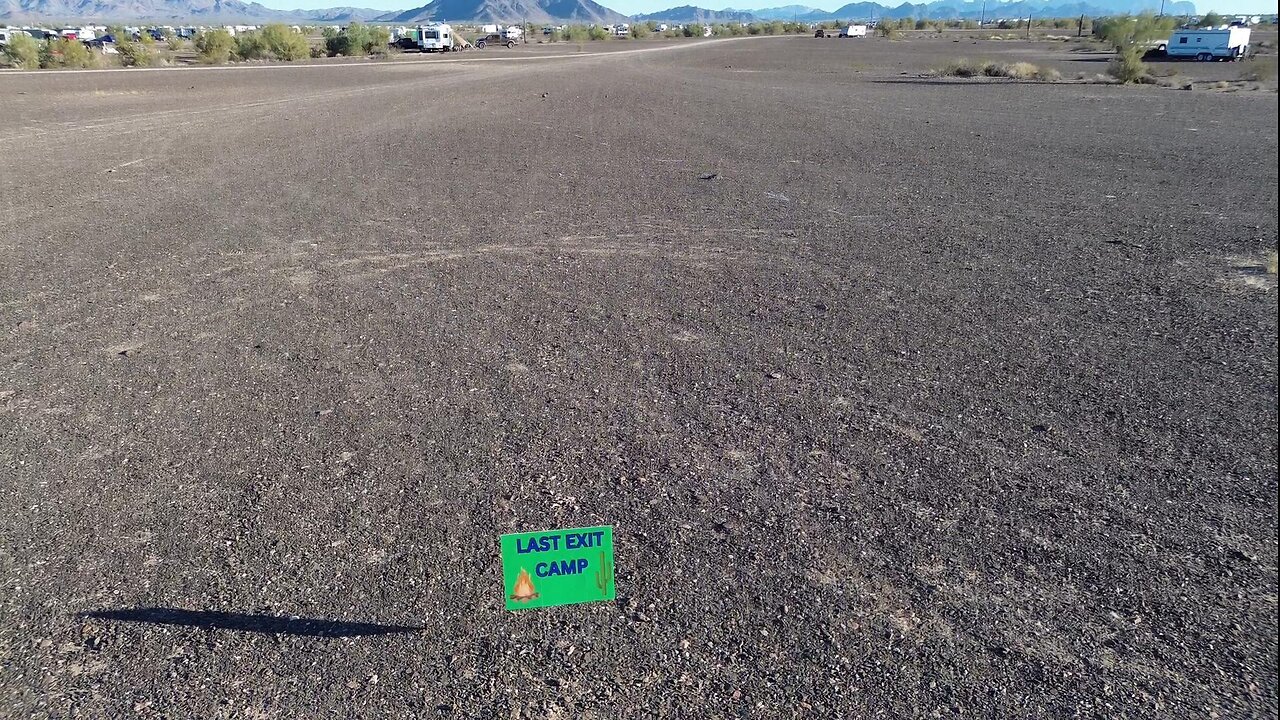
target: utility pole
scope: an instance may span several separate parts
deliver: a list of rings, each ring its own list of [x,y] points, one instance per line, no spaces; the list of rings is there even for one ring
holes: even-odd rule
[[[527,17],[522,18],[522,32],[523,44],[528,44],[528,40],[529,28],[527,21]]]
[[[1030,39],[1032,22],[1032,14],[1029,9],[1028,19],[1027,23],[1028,22],[1026,34],[1026,38],[1029,40]]]
[[[1165,4],[1165,0],[1161,0],[1161,5],[1159,15],[1159,17],[1163,17],[1164,15]]]
[[[1078,32],[1077,37],[1083,37],[1083,28],[1084,14],[1081,14],[1078,23]]]
[[[980,17],[980,28],[985,26],[985,12],[986,0],[983,0],[981,12]]]

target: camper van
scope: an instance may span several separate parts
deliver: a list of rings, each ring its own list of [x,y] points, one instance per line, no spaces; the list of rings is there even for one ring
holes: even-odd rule
[[[1167,43],[1158,45],[1156,50],[1163,50],[1167,56],[1177,58],[1192,58],[1205,62],[1215,60],[1236,60],[1244,57],[1248,53],[1251,30],[1246,27],[1224,27],[1217,28],[1195,29],[1178,29],[1169,39]]]
[[[454,48],[454,36],[452,27],[448,24],[431,24],[418,27],[416,34],[419,48],[424,52],[448,52]]]

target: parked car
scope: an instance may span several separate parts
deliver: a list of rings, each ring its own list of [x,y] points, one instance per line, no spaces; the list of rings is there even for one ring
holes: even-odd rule
[[[474,41],[474,46],[478,49],[483,49],[489,44],[503,45],[509,49],[515,47],[515,41],[504,34],[500,32],[494,32],[483,36]]]

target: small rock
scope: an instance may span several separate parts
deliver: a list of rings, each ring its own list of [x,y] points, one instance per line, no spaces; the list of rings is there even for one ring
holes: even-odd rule
[[[699,179],[704,180],[715,180],[719,177],[718,173],[712,172],[708,173],[704,173],[699,176]]]

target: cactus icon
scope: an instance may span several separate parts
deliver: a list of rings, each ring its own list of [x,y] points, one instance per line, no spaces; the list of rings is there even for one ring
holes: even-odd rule
[[[604,553],[600,553],[600,569],[595,572],[596,585],[600,590],[603,597],[607,597],[610,585],[613,581],[613,570],[612,563],[608,561]]]

